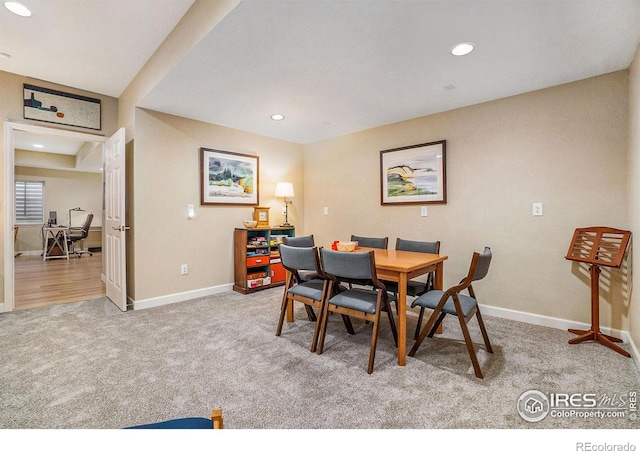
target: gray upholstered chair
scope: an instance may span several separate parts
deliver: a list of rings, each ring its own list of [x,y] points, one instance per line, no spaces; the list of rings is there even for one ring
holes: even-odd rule
[[[482,373],[467,326],[468,321],[475,315],[477,318],[484,341],[486,349],[489,353],[493,352],[481,315],[475,293],[471,284],[482,279],[487,275],[492,257],[491,249],[486,246],[482,254],[474,252],[468,274],[459,284],[445,291],[437,290],[431,290],[414,300],[412,307],[418,306],[434,310],[408,355],[413,357],[426,336],[432,337],[438,327],[444,318],[448,314],[457,316],[460,324],[466,345],[474,367],[475,375],[479,378],[484,378]],[[468,288],[469,296],[459,293]]]
[[[351,241],[357,241],[359,247],[376,248],[383,249],[387,249],[388,245],[388,237],[381,238],[371,237],[365,237],[361,236],[351,235]]]
[[[369,360],[367,372],[371,374],[373,370],[380,318],[382,312],[386,311],[395,343],[397,347],[397,334],[394,317],[389,304],[388,294],[386,288],[376,277],[375,260],[374,252],[341,252],[322,248],[320,251],[323,273],[329,281],[328,290],[329,296],[322,309],[320,335],[318,340],[317,353],[322,355],[327,327],[329,320],[329,313],[333,312],[371,322],[372,326],[372,333]],[[352,288],[338,292],[334,290],[343,282],[348,283],[360,280],[370,280],[374,289]]]
[[[395,248],[397,250],[435,254],[439,254],[440,248],[440,241],[430,242],[408,240],[397,238]],[[416,297],[434,289],[434,272],[429,272],[425,281],[419,280],[409,280],[407,284],[407,296]],[[424,307],[420,307],[418,319],[414,335],[414,339],[418,338],[424,314]],[[398,291],[398,286],[397,282],[385,281],[384,283],[387,287],[388,291],[392,293],[397,297]],[[397,303],[396,310],[397,312]]]
[[[282,244],[295,247],[315,247],[314,238],[313,234],[308,236],[292,237],[286,237],[286,236],[282,238]],[[319,274],[315,271],[307,270],[298,270],[297,275],[301,281],[306,281],[319,278]]]
[[[328,284],[321,278],[304,281],[299,276],[298,271],[314,271],[317,275],[321,273],[318,251],[317,247],[296,247],[283,244],[279,246],[282,265],[287,271],[287,275],[279,319],[276,332],[276,337],[281,335],[284,320],[289,304],[295,301],[303,303],[310,321],[316,321],[316,324],[310,350],[315,353],[320,324],[312,308],[317,308],[319,316],[325,299],[325,292]]]
[[[315,246],[314,239],[314,235],[310,235],[306,236],[294,237],[290,237],[284,236],[281,243],[289,246],[300,247],[311,247]]]

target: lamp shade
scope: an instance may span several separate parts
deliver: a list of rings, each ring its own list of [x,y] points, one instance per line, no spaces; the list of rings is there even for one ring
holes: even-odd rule
[[[294,197],[294,192],[292,183],[286,182],[278,182],[276,185],[275,192],[275,196],[278,197]]]

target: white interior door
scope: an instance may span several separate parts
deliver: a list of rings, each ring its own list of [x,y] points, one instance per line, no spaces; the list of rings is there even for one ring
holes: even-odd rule
[[[127,302],[126,287],[126,232],[129,228],[125,224],[125,130],[122,128],[106,141],[104,154],[105,162],[104,172],[105,188],[105,271],[107,297],[119,307],[122,311],[126,311]]]

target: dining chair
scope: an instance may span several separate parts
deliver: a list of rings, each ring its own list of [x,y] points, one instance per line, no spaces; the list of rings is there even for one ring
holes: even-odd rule
[[[467,325],[468,321],[475,315],[477,318],[487,352],[493,353],[480,311],[476,296],[472,286],[472,282],[479,281],[487,275],[492,257],[491,249],[486,246],[481,254],[474,252],[467,276],[457,285],[445,291],[439,290],[432,290],[423,294],[413,301],[412,307],[418,306],[424,308],[432,309],[433,312],[410,351],[408,356],[414,356],[420,345],[427,336],[432,337],[445,316],[449,314],[457,316],[462,330],[467,349],[473,365],[475,374],[478,378],[484,378],[477,358]],[[469,296],[461,294],[464,289],[468,290]]]
[[[409,240],[397,238],[395,248],[396,250],[434,254],[439,254],[440,248],[440,241],[430,242]],[[426,281],[418,280],[409,280],[406,289],[407,296],[416,297],[421,295],[435,288],[434,283],[434,272],[427,273]],[[424,307],[420,307],[419,314],[414,335],[414,339],[418,338],[422,323],[424,314]],[[398,290],[398,282],[386,281],[384,283],[388,291],[394,294],[397,300]],[[397,311],[397,302],[396,304],[396,313]]]
[[[337,313],[362,320],[369,321],[372,325],[372,331],[369,360],[367,371],[370,375],[373,371],[375,355],[381,312],[386,311],[395,343],[397,347],[397,332],[394,317],[391,311],[386,287],[378,280],[376,275],[374,251],[364,252],[341,252],[322,248],[320,252],[322,269],[329,282],[327,291],[328,295],[322,311],[320,333],[318,340],[317,353],[322,355],[327,327],[330,313]],[[348,283],[362,280],[370,280],[374,289],[351,288],[338,291],[334,290],[344,282]]]
[[[300,247],[311,247],[315,246],[314,239],[314,235],[309,235],[307,236],[292,237],[284,236],[282,238],[282,243],[289,246]]]
[[[316,322],[310,350],[315,353],[320,324],[318,318],[321,314],[323,305],[326,299],[326,294],[328,287],[328,282],[322,278],[322,270],[320,264],[318,249],[314,247],[297,247],[280,244],[280,254],[283,266],[287,272],[286,281],[276,333],[276,337],[281,335],[284,319],[289,305],[295,301],[304,304],[309,320]],[[311,280],[305,281],[301,279],[298,273],[303,270],[316,272],[319,277]],[[350,320],[343,317],[348,333],[355,334]],[[318,314],[314,313],[313,308],[317,308]]]
[[[388,245],[388,237],[381,238],[375,237],[365,237],[361,236],[351,235],[351,242],[357,241],[359,247],[375,248],[382,249],[387,249]]]
[[[315,247],[314,238],[313,234],[308,236],[292,237],[286,237],[286,236],[282,238],[282,243],[289,246],[300,247]],[[299,270],[297,273],[301,281],[306,281],[319,278],[319,274],[315,271],[309,270]]]

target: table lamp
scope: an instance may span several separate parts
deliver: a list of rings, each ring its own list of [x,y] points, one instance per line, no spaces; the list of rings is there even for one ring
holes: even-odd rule
[[[275,190],[275,197],[284,197],[285,209],[285,221],[282,226],[290,227],[292,225],[288,223],[288,205],[292,203],[292,201],[286,199],[294,197],[294,192],[292,183],[286,182],[277,182]]]

